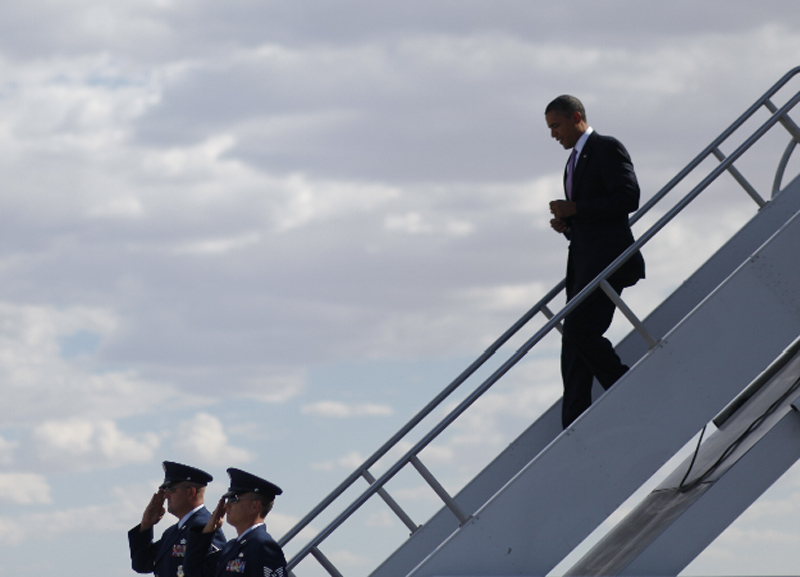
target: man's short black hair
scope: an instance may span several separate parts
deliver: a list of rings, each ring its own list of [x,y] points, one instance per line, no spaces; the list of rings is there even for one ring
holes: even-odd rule
[[[274,505],[274,496],[260,495],[256,494],[255,500],[260,501],[262,508],[260,514],[260,518],[265,518],[272,509]]]
[[[584,121],[587,121],[585,109],[583,105],[579,99],[570,95],[561,95],[556,98],[546,106],[545,114],[552,112],[556,112],[561,115],[567,117],[572,116],[574,112],[579,112]]]

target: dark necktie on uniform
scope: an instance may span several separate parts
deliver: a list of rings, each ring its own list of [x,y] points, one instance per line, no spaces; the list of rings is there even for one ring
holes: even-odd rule
[[[577,155],[577,149],[573,148],[572,152],[568,161],[567,169],[567,173],[565,186],[567,197],[570,201],[572,196],[572,188],[573,174],[575,167]]]

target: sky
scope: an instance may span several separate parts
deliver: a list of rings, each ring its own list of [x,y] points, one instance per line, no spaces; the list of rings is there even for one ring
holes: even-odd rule
[[[285,488],[267,522],[273,536],[281,536],[563,277],[566,246],[549,228],[548,200],[560,197],[565,155],[544,126],[543,107],[558,94],[571,93],[583,99],[591,126],[623,141],[631,153],[646,201],[798,61],[800,14],[795,1],[562,2],[445,0],[386,3],[360,1],[30,0],[6,6],[0,24],[0,412],[0,575],[131,576],[126,531],[137,524],[160,479],[163,459],[194,464],[216,477],[207,490],[211,504],[227,489],[227,467],[242,467]],[[454,493],[559,397],[558,342],[550,338],[425,453],[425,461]],[[796,574],[800,561],[800,469],[792,469],[685,571],[690,575]],[[645,251],[649,278],[630,292],[630,306],[644,317],[753,214],[753,202],[739,192],[718,202],[706,201]],[[383,533],[404,530],[378,506],[363,513],[369,548],[343,538],[325,551],[348,576],[365,575],[385,554]],[[766,198],[786,137],[744,166]],[[397,493],[421,521],[439,506],[411,475],[397,482]],[[616,322],[611,332],[618,339],[629,330]],[[297,577],[319,574],[311,566]]]

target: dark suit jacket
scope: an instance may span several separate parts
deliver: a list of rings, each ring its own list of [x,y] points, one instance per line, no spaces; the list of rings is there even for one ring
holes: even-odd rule
[[[177,523],[165,530],[160,540],[153,543],[153,530],[141,531],[139,524],[128,532],[128,536],[133,570],[139,573],[153,573],[157,577],[175,577],[184,574],[184,559],[189,529],[194,526],[204,527],[210,517],[210,512],[204,507],[192,515],[180,530]],[[226,542],[222,531],[217,531],[209,541],[218,547],[222,547]]]
[[[592,133],[588,138],[577,161],[572,181],[572,199],[577,205],[577,214],[566,219],[570,230],[565,234],[570,241],[567,274],[567,297],[571,298],[590,282],[634,242],[633,236],[628,222],[628,214],[638,209],[640,192],[630,157],[624,146],[615,138]],[[612,285],[620,287],[631,286],[645,276],[644,260],[638,251],[610,279]]]
[[[262,524],[244,535],[241,540],[232,538],[221,550],[209,552],[210,535],[202,533],[202,528],[192,529],[189,533],[186,561],[186,577],[221,577],[225,575],[240,575],[244,577],[289,577],[284,555],[279,545],[266,531],[266,527]]]

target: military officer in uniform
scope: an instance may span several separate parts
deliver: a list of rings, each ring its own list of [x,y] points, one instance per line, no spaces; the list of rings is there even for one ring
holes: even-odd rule
[[[267,532],[264,521],[274,504],[275,497],[283,492],[279,487],[264,479],[235,468],[229,468],[230,487],[220,500],[216,508],[204,528],[195,527],[190,530],[186,555],[187,577],[217,577],[239,575],[246,577],[289,577],[284,555],[279,545]],[[209,546],[215,533],[221,526],[225,515],[228,523],[236,529],[238,537],[229,541],[220,551],[209,551]]]
[[[163,461],[164,476],[163,482],[144,511],[141,523],[129,531],[128,536],[133,570],[139,573],[152,573],[157,577],[184,577],[184,559],[189,528],[193,526],[204,527],[212,515],[204,505],[204,495],[207,484],[212,481],[212,476],[200,469],[169,461]],[[161,520],[165,514],[164,501],[169,512],[180,520],[165,530],[160,540],[154,542],[153,526]],[[222,547],[225,542],[224,534],[218,529],[209,539],[209,547]]]

